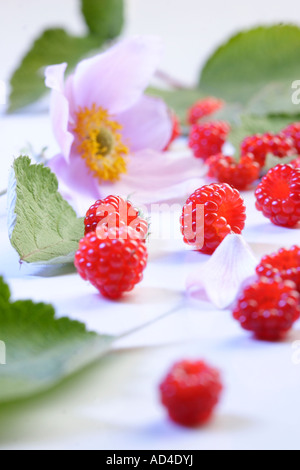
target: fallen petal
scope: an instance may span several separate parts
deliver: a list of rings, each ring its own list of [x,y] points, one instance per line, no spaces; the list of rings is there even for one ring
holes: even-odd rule
[[[236,299],[241,287],[244,282],[255,274],[255,269],[258,262],[250,248],[241,235],[232,234],[227,236],[207,262],[202,265],[193,273],[188,277],[186,285],[188,294],[194,299],[204,300],[204,293],[207,297],[216,307],[222,309],[228,308]]]

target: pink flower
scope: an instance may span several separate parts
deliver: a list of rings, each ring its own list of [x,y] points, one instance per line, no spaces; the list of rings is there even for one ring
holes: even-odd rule
[[[144,92],[156,70],[161,54],[161,42],[154,37],[137,37],[122,41],[103,53],[79,63],[73,75],[64,80],[67,64],[54,65],[46,68],[46,85],[52,89],[51,112],[54,133],[62,153],[50,160],[49,166],[56,174],[59,180],[61,192],[79,206],[87,207],[87,204],[110,193],[119,193],[128,190],[128,194],[146,188],[152,191],[182,182],[182,172],[178,175],[178,162],[169,162],[165,154],[160,153],[168,144],[172,131],[172,122],[169,110],[162,100],[144,95]],[[180,172],[183,166],[179,162]]]

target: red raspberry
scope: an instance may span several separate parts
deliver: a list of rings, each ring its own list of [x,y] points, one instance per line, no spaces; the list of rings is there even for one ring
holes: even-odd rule
[[[85,227],[85,235],[92,232],[96,231],[97,225],[102,222],[106,225],[104,226],[111,228],[123,226],[130,226],[136,229],[139,234],[141,239],[145,241],[148,230],[148,222],[140,217],[138,210],[135,209],[130,202],[117,196],[109,196],[105,199],[96,201],[89,209],[86,214],[86,217],[84,221]]]
[[[300,168],[300,157],[299,157],[295,159],[291,162],[290,163],[290,164],[292,167],[298,169],[296,168]]]
[[[174,365],[160,386],[161,402],[167,408],[170,418],[175,422],[181,425],[192,427],[205,424],[211,418],[213,411],[219,400],[223,388],[221,380],[220,373],[202,361],[191,361],[185,360]]]
[[[296,153],[299,154],[300,154],[300,122],[295,122],[297,123],[294,123],[289,126],[282,131],[282,134],[292,139],[293,141],[294,146],[296,149]]]
[[[269,278],[273,278],[279,276],[284,280],[288,280],[293,281],[296,285],[299,292],[300,292],[300,246],[295,246],[290,249],[286,249],[282,248],[276,253],[263,257],[261,261],[256,270],[258,275]]]
[[[228,234],[233,233],[240,234],[244,228],[246,217],[246,208],[238,190],[231,187],[227,184],[211,184],[198,189],[189,197],[183,209],[181,220],[181,232],[184,237],[184,242],[203,253],[212,254]],[[203,213],[202,208],[204,208],[204,222],[203,219]]]
[[[242,156],[239,163],[236,162],[233,157],[222,155],[224,154],[218,154],[220,155],[213,156],[208,159],[207,163],[209,167],[209,171],[208,176],[212,178],[216,178],[218,182],[224,182],[240,190],[245,190],[259,178],[260,170],[260,166],[254,159],[254,155],[250,154]]]
[[[276,341],[282,339],[300,317],[300,296],[294,283],[289,281],[283,281],[281,278],[273,279],[262,278],[246,288],[238,301],[233,313],[234,318],[240,322],[242,327],[248,331],[252,331],[258,339],[270,341]]]
[[[209,123],[205,123],[192,126],[190,135],[189,140],[189,147],[193,150],[195,157],[205,160],[211,156],[216,154],[221,153],[222,149],[230,130],[230,126],[225,122],[213,122]]]
[[[182,131],[181,132],[181,127],[179,119],[176,115],[175,113],[171,113],[171,117],[173,125],[172,135],[169,142],[165,148],[164,151],[168,151],[172,143],[181,135]]]
[[[289,138],[281,133],[277,135],[268,133],[261,135],[256,135],[248,137],[242,142],[241,147],[241,151],[242,155],[250,153],[254,154],[255,161],[260,164],[261,169],[265,164],[267,155],[271,154],[280,158],[283,158],[295,154],[295,151],[292,139]]]
[[[220,110],[224,106],[224,102],[214,97],[208,97],[198,101],[188,110],[188,123],[191,125],[197,124],[202,118],[210,115]]]
[[[264,135],[254,135],[245,138],[241,145],[241,152],[242,156],[250,153],[254,155],[255,161],[262,167],[265,165],[266,157],[269,152],[269,139]]]
[[[281,133],[276,135],[272,134],[266,134],[266,136],[269,140],[269,153],[280,158],[284,158],[285,157],[294,155],[297,153],[295,148],[294,147],[294,143],[292,139]]]
[[[79,248],[75,256],[75,265],[81,277],[85,280],[89,281],[105,297],[112,299],[117,299],[121,297],[123,293],[131,291],[143,278],[143,272],[146,267],[148,255],[145,243],[141,240],[136,238],[137,234],[135,230],[130,227],[121,227],[123,228],[110,229],[107,233],[107,239],[102,239],[94,232],[89,233],[80,241]]]
[[[300,169],[294,169],[289,165],[277,165],[276,167],[272,168],[262,180],[255,193],[257,202],[256,203],[256,208],[263,213],[265,217],[269,218],[273,224],[286,227],[293,227],[297,225],[300,220]]]

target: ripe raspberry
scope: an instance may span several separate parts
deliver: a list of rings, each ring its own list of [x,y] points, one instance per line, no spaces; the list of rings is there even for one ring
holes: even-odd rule
[[[266,158],[269,151],[269,139],[264,135],[254,135],[245,138],[241,145],[241,155],[243,156],[250,153],[254,155],[255,160],[262,168],[265,164]]]
[[[281,133],[277,135],[268,133],[261,135],[256,135],[248,137],[242,142],[241,147],[241,151],[242,155],[250,153],[254,154],[255,161],[260,164],[261,169],[265,164],[267,155],[271,154],[280,158],[283,158],[295,154],[296,152],[294,148],[293,141],[285,135]]]
[[[246,217],[246,208],[238,190],[231,187],[227,184],[211,184],[198,189],[189,197],[183,209],[181,220],[181,232],[184,237],[184,242],[203,253],[212,254],[228,234],[233,233],[241,234],[242,230],[244,229]],[[203,213],[200,209],[204,206],[204,222],[203,219]]]
[[[209,167],[209,171],[208,176],[217,179],[217,181],[226,183],[240,190],[245,190],[259,178],[260,168],[259,164],[254,160],[254,156],[251,154],[247,154],[241,157],[240,163],[236,162],[233,157],[222,155],[224,154],[218,154],[220,155],[213,156],[208,159],[207,163]]]
[[[181,135],[182,131],[181,132],[181,127],[179,119],[174,112],[172,112],[171,117],[173,125],[172,135],[169,142],[165,148],[164,151],[168,151],[172,143]]]
[[[131,291],[143,278],[143,272],[146,266],[148,256],[145,243],[139,239],[136,239],[137,234],[135,230],[130,227],[123,227],[109,230],[106,239],[102,239],[94,232],[89,233],[80,241],[79,248],[75,256],[75,265],[81,277],[85,280],[89,281],[105,297],[112,299],[117,299],[121,297],[123,293]]]
[[[221,153],[222,149],[230,130],[230,126],[225,122],[213,122],[209,123],[205,123],[192,126],[190,135],[189,140],[189,147],[193,150],[195,157],[205,160],[211,156],[216,154]]]
[[[258,339],[270,341],[276,341],[282,339],[300,317],[300,296],[294,283],[289,281],[283,281],[281,278],[273,279],[262,278],[246,288],[238,301],[233,313],[234,318],[240,322],[242,327],[248,331],[252,331]]]
[[[218,111],[224,106],[224,102],[214,97],[208,97],[198,101],[188,110],[188,123],[191,125],[197,124],[202,118],[210,115]]]
[[[296,149],[296,153],[299,154],[300,154],[300,122],[295,122],[297,123],[292,124],[286,128],[282,131],[282,134],[292,139],[293,141],[294,146]]]
[[[276,135],[272,134],[266,134],[266,136],[269,140],[269,153],[280,158],[284,158],[285,157],[294,155],[297,153],[292,139],[281,133]]]
[[[291,162],[290,163],[291,166],[296,169],[299,168],[300,168],[300,157],[299,157],[295,159]]]
[[[299,292],[300,292],[300,246],[295,246],[290,249],[286,249],[282,248],[276,253],[266,256],[262,258],[261,262],[256,269],[258,275],[269,278],[273,278],[279,276],[284,280],[288,280],[293,281],[296,285]]]
[[[269,218],[273,224],[286,227],[295,227],[300,220],[300,169],[294,169],[289,165],[277,165],[276,167],[272,168],[262,180],[255,193],[257,202],[256,203],[256,208],[263,213],[265,217]]]
[[[86,214],[86,217],[84,221],[85,227],[85,235],[92,232],[96,231],[97,225],[102,222],[104,223],[107,228],[111,228],[123,226],[130,226],[136,229],[142,240],[146,240],[148,229],[148,222],[140,217],[138,210],[135,209],[130,202],[117,196],[109,196],[106,198],[95,202],[89,209]]]
[[[223,388],[221,380],[220,373],[202,361],[191,361],[185,360],[174,365],[160,386],[161,402],[167,408],[169,416],[172,420],[180,425],[192,427],[205,424],[211,418],[213,411],[219,400]]]

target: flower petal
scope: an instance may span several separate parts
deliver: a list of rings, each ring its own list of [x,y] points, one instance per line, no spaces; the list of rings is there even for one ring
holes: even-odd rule
[[[68,161],[74,137],[68,130],[69,116],[69,103],[64,91],[64,76],[67,66],[66,62],[62,64],[51,66],[47,68],[45,73],[46,81],[45,80],[46,86],[52,89],[50,112],[53,129],[54,134],[61,149],[63,155],[67,161]]]
[[[96,201],[100,196],[100,190],[97,181],[88,170],[83,160],[79,157],[71,156],[71,161],[69,165],[62,155],[57,155],[48,162],[48,165],[52,171],[56,174],[59,182],[59,190],[65,199],[66,198],[80,215],[85,214],[88,207]]]
[[[94,57],[83,61],[78,64],[74,76],[74,96],[77,106],[90,108],[94,104],[108,110],[110,114],[114,114],[122,112],[135,104],[149,84],[151,78],[156,70],[161,54],[162,49],[160,39],[153,37],[137,37],[124,40],[105,52]]]
[[[218,308],[224,309],[230,306],[236,299],[241,287],[244,282],[255,274],[255,269],[258,263],[250,248],[241,235],[233,234],[227,236],[207,262],[199,266],[197,270],[188,277],[186,286],[188,294],[194,299],[204,300],[205,296]]]
[[[105,184],[101,185],[101,190],[106,196],[112,193],[127,196],[134,193],[136,203],[147,204],[164,201],[182,201],[198,187],[205,184],[205,179],[206,169],[202,162],[195,158],[190,151],[185,151],[181,153],[161,153],[148,150],[146,150],[129,157],[128,168],[127,174],[122,176],[119,182],[112,184]]]
[[[122,133],[126,144],[128,142],[130,150],[133,152],[146,149],[151,149],[161,151],[164,149],[170,140],[172,133],[172,122],[168,108],[162,100],[144,95],[133,107],[118,115],[116,119],[123,127]]]

